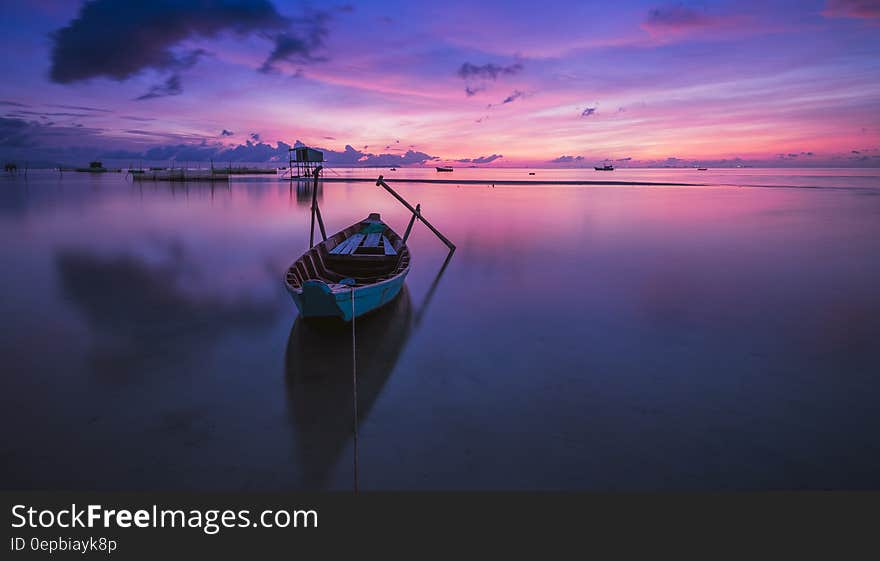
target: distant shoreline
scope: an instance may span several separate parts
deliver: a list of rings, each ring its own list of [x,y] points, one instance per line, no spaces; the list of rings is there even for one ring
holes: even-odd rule
[[[643,186],[703,186],[708,185],[701,183],[667,182],[596,180],[517,180],[503,179],[499,180],[467,179],[442,179],[386,177],[392,183],[417,183],[473,185],[606,185]],[[327,182],[370,182],[375,183],[377,179],[358,177],[329,177],[323,176],[320,181]],[[311,181],[305,177],[300,179],[279,178],[279,181],[287,182],[292,181]]]

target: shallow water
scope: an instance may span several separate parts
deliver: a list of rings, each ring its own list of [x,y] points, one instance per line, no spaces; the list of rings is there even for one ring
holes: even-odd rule
[[[404,295],[383,313],[357,322],[359,381],[359,481],[361,489],[715,489],[880,488],[880,345],[880,174],[875,170],[664,170],[611,171],[612,180],[709,183],[700,187],[435,185],[404,183],[394,186],[459,247],[439,278],[447,249],[419,224],[410,241],[414,264]],[[31,171],[27,178],[0,176],[0,253],[3,262],[0,417],[0,480],[4,488],[141,489],[221,489],[352,488],[353,468],[350,331],[320,329],[301,322],[281,283],[282,272],[307,246],[310,191],[266,178],[237,178],[228,185],[132,183],[120,174],[96,175]],[[334,232],[375,211],[401,233],[409,216],[395,200],[369,183],[327,183],[318,192],[328,232]],[[602,179],[594,170],[461,170],[455,178]],[[331,170],[334,176],[430,177],[433,170]]]

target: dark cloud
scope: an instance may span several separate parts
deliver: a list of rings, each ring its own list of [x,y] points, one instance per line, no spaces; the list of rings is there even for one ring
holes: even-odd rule
[[[574,156],[564,155],[551,160],[550,159],[549,163],[571,163],[581,161],[584,159],[583,156]]]
[[[524,97],[525,93],[519,90],[516,90],[507,97],[502,101],[502,104],[507,104]]]
[[[582,111],[581,116],[582,117],[586,117],[591,116],[595,114],[597,108],[593,107],[587,107]]]
[[[234,134],[235,133],[231,131],[226,129],[223,129],[220,134],[220,135],[224,137],[233,136]]]
[[[506,66],[497,65],[492,63],[488,63],[483,65],[475,65],[466,61],[457,71],[457,75],[470,83],[465,88],[466,95],[470,97],[486,89],[486,82],[497,80],[499,77],[507,75],[515,75],[523,70],[523,65],[519,62]]]
[[[331,17],[330,12],[318,11],[311,11],[305,16],[293,21],[291,30],[270,35],[276,45],[259,70],[264,73],[278,72],[277,64],[281,62],[302,63],[318,62],[325,59],[316,55],[316,51],[322,49],[328,32],[327,25]]]
[[[325,159],[329,165],[362,166],[396,166],[421,164],[438,158],[419,151],[409,150],[402,154],[372,154],[355,149],[347,144],[342,152],[324,149],[320,149],[324,152]]]
[[[26,107],[29,107],[29,105],[17,102],[5,100],[0,100],[0,106]]]
[[[260,142],[261,138],[259,133],[251,133],[250,136],[251,139],[256,142]]]
[[[851,153],[854,154],[859,154],[862,153],[858,150],[851,150]]]
[[[634,158],[630,157],[626,157],[622,158],[619,158],[615,161],[630,161]]]
[[[490,163],[498,159],[503,158],[503,155],[497,154],[491,154],[493,155],[474,158],[473,159],[469,158],[460,159],[455,161],[462,163],[485,164]]]
[[[103,151],[99,156],[106,159],[156,161],[167,161],[171,160],[195,162],[212,160],[218,162],[286,163],[291,145],[279,140],[275,145],[247,140],[244,144],[231,147],[218,142],[210,142],[203,138],[200,143],[180,143],[156,146],[142,151],[123,150]],[[368,166],[397,166],[421,164],[438,158],[422,152],[410,150],[402,154],[375,154],[355,149],[347,144],[342,152],[318,147],[323,153],[328,165],[361,167]],[[292,147],[305,145],[298,141]]]
[[[136,98],[136,100],[146,100],[161,97],[180,95],[182,92],[182,88],[180,76],[177,74],[172,74],[162,83],[153,86],[144,94]]]
[[[133,0],[125,2],[117,0],[90,0],[83,4],[77,16],[64,27],[51,34],[52,43],[50,77],[56,83],[66,84],[98,77],[105,77],[121,81],[148,69],[173,74],[164,84],[158,85],[139,100],[180,93],[180,72],[194,65],[205,52],[201,49],[182,51],[181,46],[199,38],[212,38],[224,33],[234,33],[239,35],[258,34],[274,42],[273,49],[259,69],[263,72],[275,71],[278,63],[285,61],[301,63],[323,60],[314,53],[324,45],[330,12],[309,10],[301,18],[282,16],[269,0]],[[174,78],[177,88],[167,88],[167,81]],[[352,10],[346,5],[335,9],[343,12]]]
[[[490,63],[482,65],[475,65],[466,61],[459,69],[457,75],[463,79],[470,79],[495,80],[500,76],[517,74],[523,70],[523,65],[518,62],[508,66],[503,66]]]
[[[287,21],[268,0],[193,0],[159,1],[135,0],[124,2],[113,0],[92,0],[83,4],[76,18],[51,35],[52,43],[50,78],[56,83],[68,83],[100,76],[123,81],[144,69],[175,70],[191,62],[192,53],[181,56],[172,49],[185,40],[200,37],[212,37],[228,30],[240,34],[281,29],[287,26]]]

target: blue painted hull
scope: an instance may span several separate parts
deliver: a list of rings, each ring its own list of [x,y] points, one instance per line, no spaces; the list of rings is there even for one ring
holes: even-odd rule
[[[308,280],[301,289],[287,287],[302,318],[338,318],[344,321],[351,321],[352,317],[359,317],[382,307],[395,299],[399,294],[409,270],[408,268],[397,276],[382,282],[354,288],[333,288],[325,282],[317,280]],[[352,290],[354,294],[354,303],[352,306]]]

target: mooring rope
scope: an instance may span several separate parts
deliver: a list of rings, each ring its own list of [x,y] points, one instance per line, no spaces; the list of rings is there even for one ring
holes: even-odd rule
[[[352,315],[351,319],[352,331],[352,355],[353,409],[353,428],[354,450],[354,490],[356,494],[359,490],[358,473],[358,407],[357,384],[356,344],[355,317],[355,297],[354,295],[355,289],[353,285],[350,290],[351,298],[351,309]]]

